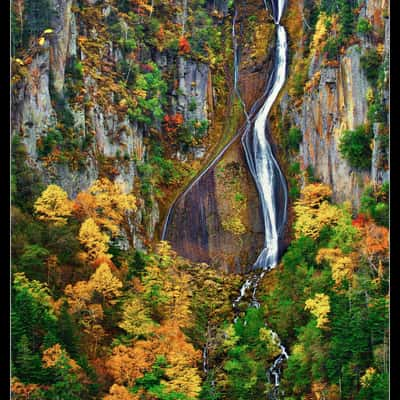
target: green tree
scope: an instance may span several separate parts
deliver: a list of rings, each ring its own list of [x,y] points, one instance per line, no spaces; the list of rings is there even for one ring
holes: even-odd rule
[[[364,169],[370,168],[371,164],[372,151],[370,146],[372,138],[371,130],[362,125],[353,130],[345,130],[340,138],[339,149],[344,158],[346,159],[353,168]]]
[[[24,20],[23,41],[23,45],[26,47],[29,43],[29,39],[32,37],[38,37],[45,29],[50,28],[51,18],[54,12],[50,4],[49,0],[24,0]]]
[[[35,280],[29,281],[22,272],[14,274],[14,280],[12,288],[11,307],[11,347],[12,361],[14,364],[16,376],[20,377],[32,382],[43,383],[40,380],[43,375],[39,368],[37,373],[33,370],[33,376],[28,375],[32,371],[28,365],[31,355],[35,361],[36,357],[41,348],[53,344],[57,337],[57,320],[51,305],[51,298],[45,285]]]

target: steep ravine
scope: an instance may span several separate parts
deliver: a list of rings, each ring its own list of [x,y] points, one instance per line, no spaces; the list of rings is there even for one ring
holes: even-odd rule
[[[168,229],[164,236],[179,253],[192,260],[210,263],[216,267],[229,271],[243,272],[255,261],[254,257],[262,247],[264,237],[260,206],[254,182],[248,170],[242,147],[238,139],[207,172],[195,185],[186,190],[173,207],[168,222]],[[247,112],[253,107],[253,115],[261,105],[261,99],[264,94],[267,78],[272,70],[274,37],[273,22],[262,3],[250,2],[245,6],[238,4],[235,31],[240,32],[239,49],[238,87]],[[249,29],[248,22],[250,15],[259,15],[252,39],[247,39]],[[243,131],[245,118],[243,114],[241,119],[242,127],[238,124],[235,128],[237,140]]]

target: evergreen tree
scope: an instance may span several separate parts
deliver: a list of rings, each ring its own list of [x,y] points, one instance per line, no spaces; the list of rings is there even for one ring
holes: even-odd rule
[[[24,47],[29,46],[29,39],[32,37],[38,37],[45,29],[50,28],[51,20],[54,11],[51,8],[49,0],[25,0],[24,5],[24,22],[23,39],[23,43]]]

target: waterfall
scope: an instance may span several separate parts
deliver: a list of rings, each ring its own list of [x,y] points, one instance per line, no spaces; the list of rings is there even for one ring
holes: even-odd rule
[[[251,277],[247,279],[240,289],[240,294],[233,304],[236,315],[234,322],[238,319],[238,307],[247,290],[252,289],[252,294],[250,306],[256,307],[260,306],[256,296],[258,285],[265,273],[277,265],[279,254],[279,238],[283,231],[287,216],[287,189],[284,177],[274,156],[269,142],[266,135],[267,119],[269,112],[285,82],[287,62],[287,36],[284,27],[279,24],[285,5],[285,0],[271,0],[275,24],[277,25],[277,37],[275,57],[275,67],[272,84],[264,103],[258,112],[252,130],[250,122],[241,139],[249,169],[255,181],[259,195],[262,209],[265,236],[264,237],[264,246],[253,266],[253,270],[262,269],[261,273],[254,272]],[[268,394],[268,398],[275,399],[279,397],[279,382],[282,364],[288,357],[285,347],[281,343],[276,333],[272,332],[273,338],[278,341],[281,352],[267,371],[267,380],[274,385],[274,390]],[[278,188],[283,191],[283,200],[278,195]],[[277,214],[279,208],[283,211],[282,215]],[[278,207],[280,201],[283,202],[283,207]]]
[[[265,235],[264,240],[264,247],[258,257],[254,264],[254,268],[270,269],[275,267],[278,261],[279,245],[279,237],[282,232],[286,222],[287,196],[286,182],[277,162],[272,152],[271,146],[266,137],[266,123],[268,114],[284,83],[286,74],[287,45],[287,41],[285,29],[281,25],[277,25],[277,40],[275,76],[273,85],[264,104],[261,108],[256,117],[252,134],[252,140],[250,140],[250,130],[247,130],[242,137],[242,142],[250,171],[256,183],[260,198],[262,209]],[[282,209],[284,213],[279,219],[276,211],[279,199],[277,195],[278,186],[283,192],[284,196]]]

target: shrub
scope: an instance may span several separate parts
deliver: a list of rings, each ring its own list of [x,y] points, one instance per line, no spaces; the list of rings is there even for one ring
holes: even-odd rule
[[[371,32],[372,30],[372,26],[370,22],[366,19],[364,18],[360,18],[357,24],[357,32],[361,34],[366,34]]]
[[[297,97],[301,96],[304,92],[304,86],[307,79],[307,72],[308,71],[304,70],[294,74],[293,79],[293,90],[292,92],[295,97]]]
[[[370,105],[367,112],[367,117],[370,122],[385,122],[385,111],[383,105],[377,101],[376,101]]]
[[[372,49],[367,50],[365,54],[361,56],[360,61],[363,69],[366,75],[368,81],[373,85],[375,85],[377,80],[378,80],[380,68],[382,60],[379,54],[376,49],[372,48]]]
[[[389,209],[388,202],[389,184],[385,182],[379,190],[374,191],[374,189],[372,186],[368,186],[364,191],[361,197],[360,202],[361,204],[360,209],[360,213],[367,215],[369,217],[374,219],[377,224],[388,227],[389,223]]]
[[[336,37],[330,37],[326,42],[325,46],[324,46],[323,50],[326,54],[326,56],[328,60],[332,60],[337,59],[341,45],[341,44],[340,40]]]
[[[302,141],[302,133],[300,129],[296,127],[291,127],[288,134],[288,145],[289,149],[294,151],[298,151],[300,142]]]
[[[46,136],[43,137],[41,142],[39,146],[38,147],[38,153],[39,157],[44,157],[51,153],[54,149],[58,147],[61,148],[62,145],[64,140],[62,134],[59,130],[54,128],[50,128]]]
[[[354,130],[345,130],[340,138],[339,149],[342,155],[349,163],[353,168],[364,169],[368,169],[371,164],[372,149],[371,151],[370,143],[372,138],[371,131],[366,129],[365,126],[360,126]]]

